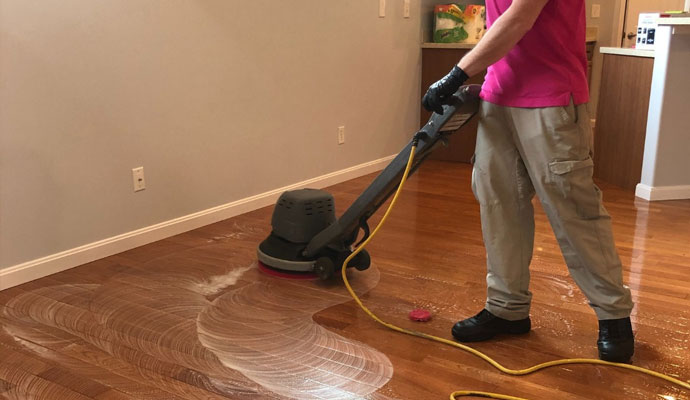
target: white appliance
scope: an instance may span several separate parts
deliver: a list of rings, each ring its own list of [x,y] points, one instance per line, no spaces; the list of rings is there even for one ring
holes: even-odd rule
[[[661,15],[660,13],[639,13],[638,26],[636,43],[635,48],[639,49],[652,50],[654,49],[655,35],[658,24],[658,20]]]

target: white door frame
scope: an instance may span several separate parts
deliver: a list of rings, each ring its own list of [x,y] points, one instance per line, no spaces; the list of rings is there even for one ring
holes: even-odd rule
[[[623,47],[623,40],[625,19],[625,15],[627,7],[627,0],[615,0],[616,3],[617,19],[614,11],[614,20],[615,28],[613,31],[612,43],[615,43],[615,47]]]

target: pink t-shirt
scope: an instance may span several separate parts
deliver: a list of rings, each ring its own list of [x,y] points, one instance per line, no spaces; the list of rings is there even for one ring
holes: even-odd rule
[[[590,99],[586,74],[587,64],[585,45],[585,0],[550,0],[545,6],[532,28],[506,56],[488,68],[480,96],[484,100],[498,105],[529,108],[536,107],[565,106],[569,104],[572,96],[575,104],[587,103]],[[491,25],[511,4],[512,0],[486,0],[487,27]]]

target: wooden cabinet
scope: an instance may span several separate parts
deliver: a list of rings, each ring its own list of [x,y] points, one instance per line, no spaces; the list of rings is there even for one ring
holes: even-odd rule
[[[432,48],[426,47],[422,49],[422,71],[421,94],[425,93],[429,86],[447,74],[471,48],[469,45],[464,48],[453,48],[449,45],[431,44]],[[437,160],[469,163],[474,153],[478,120],[475,116],[475,119],[449,137],[448,147],[437,148],[428,158]],[[421,107],[420,122],[420,127],[424,125],[432,114]],[[470,79],[467,83],[473,83],[482,84],[485,74],[483,73]]]
[[[596,130],[594,138],[594,177],[624,188],[633,190],[640,181],[645,140],[654,58],[645,57],[604,54],[600,92],[596,121]]]
[[[591,83],[593,63],[593,59],[594,53],[596,46],[596,41],[587,41],[586,44],[587,69],[587,78],[588,84],[591,88]]]

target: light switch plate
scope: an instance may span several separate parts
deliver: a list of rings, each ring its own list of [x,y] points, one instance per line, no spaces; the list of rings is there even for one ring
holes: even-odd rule
[[[137,192],[145,189],[146,188],[144,175],[144,170],[143,166],[132,169],[132,171],[133,187],[135,192]]]
[[[600,9],[600,4],[592,4],[591,13],[591,17],[594,18],[598,18],[600,17],[600,13],[601,7]]]
[[[342,126],[338,127],[338,144],[341,145],[345,143],[345,126]]]
[[[386,0],[379,0],[379,17],[381,18],[385,17],[386,9]]]

